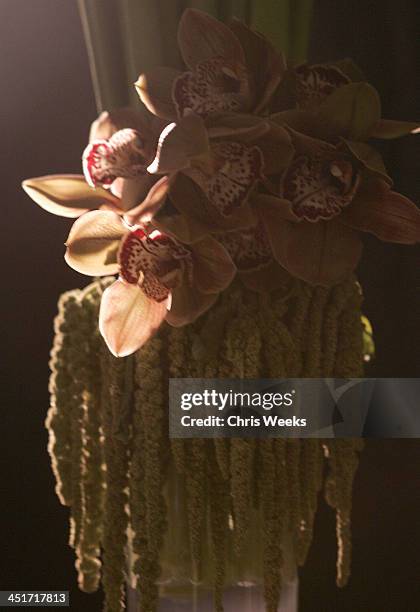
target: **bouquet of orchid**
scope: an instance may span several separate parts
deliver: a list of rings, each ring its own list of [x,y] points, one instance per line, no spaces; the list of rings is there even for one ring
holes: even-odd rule
[[[355,269],[362,252],[361,232],[370,232],[382,240],[410,244],[420,241],[420,211],[410,200],[392,190],[392,182],[377,151],[369,144],[371,139],[394,138],[418,131],[418,124],[382,119],[378,94],[349,59],[323,65],[289,65],[265,38],[234,19],[228,26],[197,10],[187,9],[180,22],[178,40],[186,72],[162,67],[141,75],[135,85],[143,105],[137,110],[126,109],[102,113],[91,128],[90,141],[83,154],[83,175],[57,175],[25,180],[22,187],[42,208],[64,217],[77,218],[67,238],[65,259],[73,269],[90,276],[118,275],[118,279],[103,292],[99,328],[113,355],[124,356],[134,352],[146,342],[165,320],[174,327],[190,324],[211,307],[236,277],[251,291],[268,292],[299,278],[310,284],[327,286],[339,283]]]

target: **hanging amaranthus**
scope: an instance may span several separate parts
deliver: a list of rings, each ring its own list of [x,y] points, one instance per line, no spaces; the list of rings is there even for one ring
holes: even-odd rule
[[[264,296],[248,293],[236,285],[194,326],[164,329],[135,355],[119,360],[109,355],[94,325],[103,286],[96,282],[83,292],[71,292],[61,298],[52,359],[51,408],[47,422],[50,434],[50,448],[60,501],[71,508],[72,542],[78,556],[79,584],[88,591],[98,587],[101,560],[107,612],[117,612],[124,607],[124,585],[130,570],[135,576],[142,609],[152,612],[157,609],[162,551],[168,526],[165,493],[171,465],[175,466],[184,485],[188,533],[185,545],[190,551],[190,573],[207,581],[209,559],[201,557],[209,529],[216,611],[223,610],[223,588],[228,584],[232,550],[238,553],[247,545],[249,516],[260,515],[266,604],[268,612],[276,610],[281,590],[282,574],[292,563],[303,564],[310,546],[319,492],[323,485],[323,463],[329,465],[325,489],[328,502],[337,512],[337,583],[344,585],[350,572],[350,535],[351,489],[361,444],[359,440],[277,439],[264,440],[230,439],[169,441],[167,425],[167,375],[182,377],[233,378],[315,376],[358,376],[361,372],[363,346],[360,318],[360,290],[352,277],[332,290],[311,289],[297,281],[287,290]],[[131,540],[133,567],[127,568],[127,527],[132,533]]]

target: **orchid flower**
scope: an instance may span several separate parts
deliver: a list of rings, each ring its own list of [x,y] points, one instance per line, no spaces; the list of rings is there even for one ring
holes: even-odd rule
[[[395,121],[381,118],[381,107],[379,95],[373,86],[367,83],[358,68],[349,60],[343,60],[334,64],[303,65],[291,70],[286,74],[272,98],[271,107],[273,120],[310,135],[333,142],[340,138],[348,138],[354,141],[366,141],[370,138],[396,138],[412,133],[418,133],[420,126],[418,122]]]
[[[235,267],[226,249],[217,241],[209,236],[192,245],[184,245],[150,226],[130,226],[117,214],[111,211],[89,211],[74,223],[66,243],[67,249],[65,258],[68,264],[76,270],[87,275],[98,275],[119,274],[118,279],[104,291],[101,303],[99,324],[101,333],[112,353],[118,357],[130,354],[142,346],[159,327],[164,320],[175,326],[191,323],[215,302],[219,293],[228,287],[235,274]]]
[[[290,130],[296,153],[295,158],[282,177],[277,200],[273,197],[260,203],[259,208],[276,261],[293,275],[315,285],[329,285],[339,282],[356,267],[362,251],[360,232],[368,232],[385,241],[407,244],[413,244],[420,241],[420,211],[410,200],[391,190],[391,181],[379,164],[366,153],[364,143],[353,143],[343,142],[335,146]]]
[[[362,253],[361,231],[370,233],[385,241],[410,244],[420,241],[420,212],[410,200],[395,192],[381,157],[368,141],[372,138],[392,138],[419,131],[419,124],[381,119],[380,97],[351,61],[289,67],[266,39],[235,20],[226,26],[197,9],[186,9],[179,25],[178,40],[186,72],[161,67],[140,76],[135,86],[145,106],[140,113],[127,109],[101,114],[91,127],[89,143],[83,154],[83,175],[58,175],[26,180],[23,187],[42,208],[63,216],[77,218],[69,234],[65,259],[72,268],[88,276],[119,275],[103,294],[100,312],[100,330],[114,355],[128,355],[142,346],[165,320],[172,325],[188,325],[208,309],[236,275],[248,289],[264,292],[286,287],[297,277],[311,284],[328,286],[339,282],[355,269]]]
[[[63,217],[76,218],[88,211],[95,209],[110,210],[122,214],[146,199],[149,192],[156,182],[156,178],[147,173],[146,167],[153,158],[159,134],[164,123],[151,115],[147,117],[130,109],[120,109],[111,113],[103,112],[92,125],[90,131],[90,143],[83,154],[84,175],[68,174],[44,176],[25,180],[22,184],[23,188],[38,205],[49,212]]]
[[[198,224],[204,233],[239,229],[253,225],[255,220],[249,202],[258,185],[265,183],[273,176],[279,176],[287,167],[294,155],[290,136],[284,128],[251,115],[240,115],[224,114],[204,120],[197,115],[191,114],[165,128],[160,137],[155,160],[148,168],[149,172],[159,174],[171,173],[175,175],[170,190],[169,197],[174,207],[181,213]]]
[[[258,114],[263,112],[272,94],[280,82],[285,70],[285,60],[262,35],[255,33],[237,20],[227,26],[205,13],[196,9],[187,9],[181,18],[178,31],[178,41],[182,57],[189,71],[183,73],[167,68],[155,68],[151,72],[140,75],[136,87],[141,99],[148,109],[158,116],[174,121],[192,112],[204,118],[218,112],[250,112]]]

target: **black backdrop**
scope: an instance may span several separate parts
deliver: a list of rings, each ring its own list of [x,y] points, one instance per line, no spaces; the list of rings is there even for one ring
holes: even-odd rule
[[[67,547],[67,512],[57,501],[46,448],[47,439],[43,424],[48,404],[48,360],[57,296],[63,291],[87,282],[62,262],[63,244],[70,222],[46,214],[31,203],[18,186],[23,178],[57,172],[80,172],[80,157],[95,110],[76,0],[0,0],[0,117],[2,237],[1,330],[1,386],[0,589],[70,589],[73,611],[100,611],[100,595],[88,596],[77,591],[72,551]],[[353,575],[349,586],[340,592],[334,587],[335,554],[333,514],[323,505],[317,517],[317,535],[306,567],[302,573],[301,612],[344,612],[409,612],[420,609],[420,565],[417,555],[420,537],[420,445],[416,440],[392,441],[371,440],[367,447],[355,485]],[[317,0],[310,57],[316,61],[352,55],[379,90],[384,102],[384,115],[401,119],[417,118],[419,77],[416,73],[415,0]],[[366,296],[365,309],[375,326],[378,354],[370,373],[385,376],[417,376],[420,362],[420,275],[419,248],[384,245],[368,239],[360,273]],[[384,154],[396,181],[396,187],[419,203],[418,170],[418,147],[411,138],[384,146]]]

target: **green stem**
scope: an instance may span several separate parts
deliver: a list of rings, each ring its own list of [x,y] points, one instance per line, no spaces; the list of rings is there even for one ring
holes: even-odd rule
[[[291,43],[289,51],[291,60],[295,62],[301,62],[307,59],[307,53],[309,42],[312,19],[313,4],[313,0],[295,0],[291,17],[292,17],[291,26]]]
[[[253,0],[251,7],[250,23],[252,27],[266,36],[279,51],[283,51],[287,56],[289,52],[290,20],[290,15],[291,11],[290,0],[272,0],[270,3],[266,0]]]

